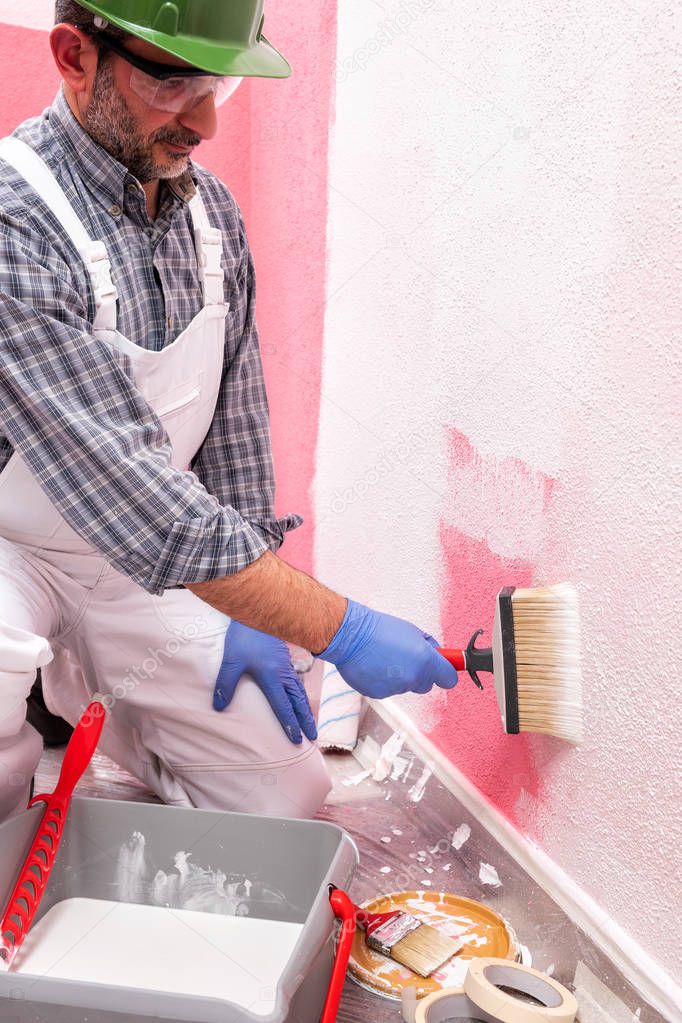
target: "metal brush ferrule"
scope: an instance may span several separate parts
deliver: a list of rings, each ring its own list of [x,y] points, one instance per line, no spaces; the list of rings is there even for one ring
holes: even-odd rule
[[[393,918],[387,921],[370,933],[366,933],[366,943],[372,949],[389,957],[392,949],[405,937],[423,925],[420,921],[404,913],[399,913]]]

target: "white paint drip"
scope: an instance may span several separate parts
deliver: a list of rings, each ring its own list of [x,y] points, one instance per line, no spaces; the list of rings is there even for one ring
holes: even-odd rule
[[[427,783],[433,773],[433,766],[427,763],[423,769],[420,777],[416,783],[411,788],[408,793],[410,800],[414,803],[420,802],[424,795]]]
[[[389,874],[392,872],[390,867],[388,866],[384,866],[380,868],[380,873],[383,874]]]
[[[521,957],[521,964],[528,967],[532,967],[533,958],[532,954],[529,948],[524,945],[520,945],[519,949]]]
[[[166,869],[156,869],[147,858],[145,837],[139,832],[134,832],[129,840],[123,843],[119,849],[116,874],[119,902],[124,903],[148,904],[153,906],[205,912],[227,916],[249,916],[249,904],[252,882],[244,876],[228,881],[226,873],[220,869],[206,868],[190,862],[191,854],[180,850],[173,855],[173,866]]]
[[[471,836],[471,829],[469,825],[463,822],[454,833],[451,842],[452,847],[457,850],[461,849]]]
[[[391,830],[392,834],[397,837],[402,836],[403,833],[402,830],[396,827],[392,827]]]
[[[395,732],[389,738],[382,747],[378,758],[374,767],[374,772],[373,777],[375,781],[381,782],[387,779],[392,772],[396,758],[398,757],[404,743],[404,738],[403,734],[399,732]]]
[[[495,887],[501,886],[501,882],[499,876],[495,867],[489,864],[481,862],[480,864],[479,877],[481,883]]]

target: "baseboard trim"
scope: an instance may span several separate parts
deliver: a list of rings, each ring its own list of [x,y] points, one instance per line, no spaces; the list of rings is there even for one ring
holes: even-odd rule
[[[489,802],[479,789],[434,746],[393,699],[369,702],[372,708],[393,730],[404,734],[414,750],[433,766],[434,773],[442,783],[485,828],[491,835],[525,871],[589,937],[615,965],[651,1006],[674,1023],[682,1021],[682,990],[662,967],[559,866],[538,846],[523,835]]]

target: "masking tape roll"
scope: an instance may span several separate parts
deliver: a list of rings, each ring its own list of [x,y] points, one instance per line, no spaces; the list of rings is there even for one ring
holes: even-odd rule
[[[575,997],[566,988],[543,973],[508,960],[489,958],[471,959],[463,988],[451,988],[435,992],[418,1003],[414,1023],[447,1023],[451,1019],[479,1021],[483,1023],[573,1023],[578,1009]],[[514,997],[511,991],[534,998],[538,1002],[532,1003]]]

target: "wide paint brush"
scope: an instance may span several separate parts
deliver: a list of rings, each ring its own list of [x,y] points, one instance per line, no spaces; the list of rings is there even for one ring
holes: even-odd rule
[[[505,733],[516,734],[522,731],[546,733],[578,745],[582,740],[582,690],[580,664],[580,627],[577,593],[568,583],[538,588],[504,587],[497,596],[491,648],[476,648],[476,639],[484,630],[476,630],[465,650],[442,648],[438,651],[458,670],[466,670],[479,688],[483,688],[477,672],[482,671],[493,673]]]

